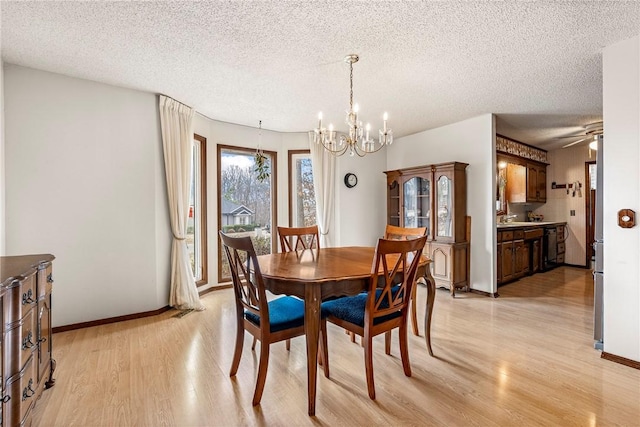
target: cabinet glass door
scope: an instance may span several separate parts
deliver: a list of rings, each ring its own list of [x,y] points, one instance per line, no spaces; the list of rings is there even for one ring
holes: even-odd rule
[[[437,181],[437,236],[444,237],[452,237],[452,214],[451,210],[452,206],[452,192],[451,179],[443,174]]]
[[[403,212],[403,227],[417,227],[417,178],[411,178],[404,183],[403,188],[404,207]]]
[[[406,181],[403,186],[404,208],[404,214],[403,223],[404,227],[427,227],[427,235],[429,231],[430,205],[431,207],[430,196],[430,181],[421,177],[415,177]]]
[[[400,226],[400,185],[396,179],[389,184],[389,188],[388,192],[389,196],[388,205],[388,224],[396,226]]]

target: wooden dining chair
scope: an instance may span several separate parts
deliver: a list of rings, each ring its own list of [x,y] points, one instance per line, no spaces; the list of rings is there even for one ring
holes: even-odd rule
[[[231,237],[220,231],[220,236],[225,253],[230,266],[236,304],[237,331],[235,348],[230,373],[232,377],[236,375],[239,365],[243,347],[245,330],[261,342],[260,349],[260,356],[256,386],[252,402],[254,406],[259,404],[263,393],[268,365],[270,344],[276,342],[304,335],[304,302],[297,298],[286,296],[268,301],[263,279],[257,259],[256,253],[250,237]],[[323,363],[328,367],[328,360],[326,338],[326,323],[322,323],[321,328],[320,353]]]
[[[405,240],[418,238],[426,234],[427,228],[425,227],[401,227],[390,225],[386,225],[384,238],[392,240]],[[414,290],[411,296],[411,312],[410,312],[413,334],[418,336],[419,334],[417,319],[417,290],[414,286]],[[389,351],[390,341],[390,333],[386,340],[386,345],[387,352]],[[424,279],[420,277],[415,281],[423,283]]]
[[[284,252],[296,251],[313,248],[320,249],[318,226],[314,225],[315,226],[303,227],[277,227],[281,249]]]
[[[408,307],[420,259],[427,237],[424,236],[416,239],[406,240],[396,240],[378,239],[367,292],[354,296],[341,298],[325,302],[321,306],[323,317],[322,323],[329,321],[362,337],[364,342],[365,370],[369,397],[375,400],[375,390],[373,372],[373,337],[397,328],[399,329],[399,346],[405,376],[411,376],[411,369],[409,361],[407,330]],[[328,357],[323,358],[325,369],[325,376],[329,376]]]

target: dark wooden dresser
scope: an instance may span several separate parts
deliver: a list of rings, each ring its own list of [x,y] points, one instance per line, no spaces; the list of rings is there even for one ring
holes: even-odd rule
[[[0,288],[0,307],[2,311],[2,326],[0,359],[2,391],[1,398],[0,426],[31,426],[31,416],[33,408],[44,389],[54,385],[53,372],[55,368],[55,361],[52,357],[51,317],[52,271],[52,262],[55,257],[49,254],[0,257],[0,277],[2,281]]]

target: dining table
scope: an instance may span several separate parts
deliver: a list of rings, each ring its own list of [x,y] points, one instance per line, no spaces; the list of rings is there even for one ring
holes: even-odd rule
[[[321,302],[329,298],[357,294],[367,289],[375,253],[375,247],[330,247],[325,248],[261,255],[257,257],[265,286],[271,293],[291,295],[301,298],[304,302],[305,311],[304,318],[307,354],[308,394],[308,415],[315,415],[318,345],[321,316]],[[435,282],[431,274],[430,259],[423,255],[418,268],[417,276],[425,279],[428,291],[425,319],[425,335],[430,353],[430,325],[435,295]],[[413,299],[413,312],[415,317],[415,299]]]

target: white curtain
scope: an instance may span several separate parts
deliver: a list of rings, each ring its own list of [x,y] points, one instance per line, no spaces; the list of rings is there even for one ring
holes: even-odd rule
[[[332,243],[330,238],[332,231],[332,227],[334,220],[335,192],[335,169],[336,157],[324,149],[321,144],[316,144],[313,140],[314,132],[309,132],[310,155],[312,164],[314,189],[315,194],[317,223],[320,234],[320,247],[331,247]]]
[[[194,110],[172,99],[161,95],[159,102],[160,116],[169,207],[170,220],[173,237],[171,256],[171,284],[169,306],[183,310],[188,309],[205,310],[200,301],[194,277],[191,268],[189,255],[185,239],[188,217],[190,182],[192,163],[193,127],[192,122]]]

